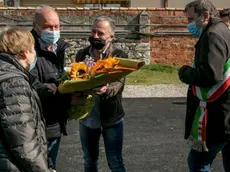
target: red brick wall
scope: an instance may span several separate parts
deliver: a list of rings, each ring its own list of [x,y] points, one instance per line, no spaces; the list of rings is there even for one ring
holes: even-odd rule
[[[178,31],[177,35],[171,35],[167,34],[163,36],[153,36],[149,39],[140,40],[140,42],[145,42],[149,40],[151,44],[150,53],[150,63],[164,63],[174,65],[191,64],[193,58],[194,50],[194,44],[196,43],[196,39],[188,35],[181,33],[187,31],[186,25],[187,21],[183,13],[183,9],[167,8],[168,9],[162,8],[106,8],[100,9],[78,8],[57,8],[57,12],[58,12],[60,16],[70,17],[77,16],[90,16],[92,17],[102,15],[122,17],[135,17],[145,10],[148,12],[151,26],[150,29],[150,34],[156,31]],[[14,17],[19,16],[32,16],[35,8],[28,8],[22,7],[20,8],[0,8],[0,11],[4,13],[4,15],[8,14]],[[158,26],[154,25],[152,24],[158,24]],[[165,26],[166,23],[169,26]],[[177,26],[173,25],[177,23]]]
[[[155,36],[151,37],[151,53],[150,51],[151,56],[150,63],[161,63],[174,65],[191,64],[193,59],[194,51],[194,46],[197,40],[187,33],[183,35],[182,32],[187,32],[187,20],[183,13],[183,9],[161,9],[150,9],[149,13],[151,24],[164,24],[161,26],[151,26],[151,32],[157,31],[170,31],[179,32],[175,35]]]
[[[196,42],[196,39],[192,38],[189,36],[166,36],[162,37],[153,37],[151,40],[151,57],[150,62],[153,63],[161,63],[174,65],[191,64],[193,59],[194,51],[194,46]]]

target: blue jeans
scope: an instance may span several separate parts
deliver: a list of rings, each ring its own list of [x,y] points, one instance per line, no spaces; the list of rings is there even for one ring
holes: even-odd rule
[[[194,150],[191,150],[188,156],[188,160],[189,172],[211,172],[211,165],[217,154],[217,153],[221,151],[225,144],[226,143],[220,143],[222,144],[217,144],[207,145],[207,146],[209,150],[208,152],[198,152]]]
[[[229,142],[225,144],[221,152],[222,152],[223,165],[224,167],[225,172],[230,172],[230,140]]]
[[[59,148],[61,139],[61,137],[55,137],[57,138],[48,139],[48,155],[50,159],[51,157],[53,167],[51,168],[56,169],[56,161]]]
[[[124,166],[122,155],[123,139],[123,121],[119,122],[119,123],[109,127],[101,129],[102,128],[92,129],[87,127],[80,123],[79,124],[80,135],[81,143],[83,151],[84,159],[84,171],[87,172],[98,172],[98,168],[99,148],[99,140],[102,133],[106,155],[109,167],[110,168],[112,172],[125,172],[126,170]]]

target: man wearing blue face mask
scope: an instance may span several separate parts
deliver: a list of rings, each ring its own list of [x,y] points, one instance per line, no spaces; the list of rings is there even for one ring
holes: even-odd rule
[[[46,85],[51,86],[56,89],[58,85],[58,80],[64,72],[64,55],[66,50],[70,45],[60,38],[60,30],[59,17],[55,10],[48,6],[39,7],[35,12],[33,24],[33,28],[31,32],[35,40],[35,47],[37,58],[37,62],[35,67],[30,73],[37,78],[42,83]],[[66,131],[67,111],[69,105],[71,101],[71,96],[67,94],[61,94],[57,91],[52,97],[48,97],[43,95],[39,95],[41,100],[44,116],[46,120],[46,131],[48,142],[48,149],[50,158],[52,159],[53,167],[55,170],[56,164],[56,160],[60,142],[62,134],[66,135]]]
[[[193,66],[183,65],[179,71],[179,77],[181,81],[189,85],[187,97],[187,105],[185,127],[185,137],[191,144],[191,149],[188,158],[189,172],[210,172],[211,168],[210,167],[218,152],[221,151],[230,138],[230,59],[230,34],[229,30],[220,18],[218,18],[218,12],[210,0],[196,0],[186,5],[185,10],[185,14],[188,19],[188,29],[191,34],[199,38],[199,39],[195,46],[195,56]],[[230,172],[230,162],[223,161],[226,172]]]
[[[230,166],[225,166],[225,164],[229,164],[230,162],[230,141],[228,141],[228,142],[223,148],[221,152],[222,153],[222,157],[225,170],[226,171],[230,171]],[[229,33],[230,31],[230,8],[226,8],[228,9],[221,10],[220,13],[220,17],[229,29]]]

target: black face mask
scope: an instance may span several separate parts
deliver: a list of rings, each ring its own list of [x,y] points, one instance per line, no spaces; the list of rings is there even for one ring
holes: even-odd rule
[[[93,49],[100,50],[106,45],[105,43],[106,41],[100,38],[95,38],[91,36],[92,37],[88,37],[90,38],[88,39]]]

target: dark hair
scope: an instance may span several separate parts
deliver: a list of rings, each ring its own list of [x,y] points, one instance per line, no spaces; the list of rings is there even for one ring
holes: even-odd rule
[[[218,11],[211,1],[212,0],[197,0],[193,1],[189,3],[185,6],[185,8],[184,12],[187,12],[189,8],[194,7],[195,14],[196,12],[199,16],[203,14],[204,12],[208,12],[211,16],[211,17],[215,17],[219,16],[219,12]]]
[[[228,8],[221,10],[219,13],[219,14],[221,18],[227,16],[229,16],[230,18],[230,8]]]

